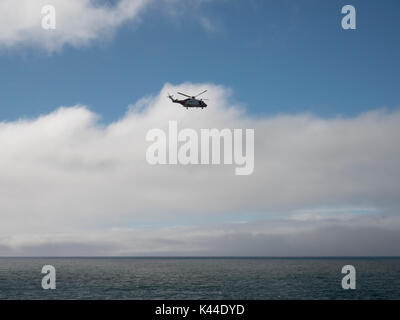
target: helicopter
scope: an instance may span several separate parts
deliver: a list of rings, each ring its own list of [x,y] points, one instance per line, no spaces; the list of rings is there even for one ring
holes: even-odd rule
[[[208,91],[206,90],[194,96],[190,96],[186,94],[178,92],[181,95],[187,97],[187,99],[180,100],[176,99],[171,95],[167,95],[171,100],[174,103],[178,103],[180,104],[187,109],[192,108],[202,108],[202,109],[207,107],[207,104],[203,101],[209,99],[198,99],[196,98]]]

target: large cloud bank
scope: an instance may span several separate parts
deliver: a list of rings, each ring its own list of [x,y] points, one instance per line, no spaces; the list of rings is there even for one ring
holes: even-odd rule
[[[398,247],[400,230],[399,207],[400,192],[399,163],[400,112],[373,111],[350,118],[335,118],[325,119],[306,114],[254,118],[247,115],[244,109],[232,100],[228,89],[210,84],[186,84],[176,87],[167,84],[157,96],[146,98],[133,105],[121,120],[105,126],[98,122],[98,116],[83,106],[62,107],[52,113],[37,118],[0,124],[0,255],[150,255],[154,254],[217,255],[389,255],[400,254]],[[255,172],[249,176],[235,176],[234,165],[148,165],[145,153],[150,143],[145,140],[148,130],[154,128],[167,129],[169,120],[176,120],[180,129],[189,128],[251,128],[255,129]],[[208,87],[209,108],[202,110],[187,110],[167,100],[167,92],[199,92]]]

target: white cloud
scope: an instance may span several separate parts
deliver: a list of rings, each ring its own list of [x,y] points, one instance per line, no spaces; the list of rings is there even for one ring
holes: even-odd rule
[[[200,22],[201,26],[207,31],[210,32],[214,32],[218,29],[217,28],[215,24],[211,22],[211,20],[205,17],[200,17]]]
[[[400,112],[373,111],[350,118],[325,119],[305,114],[255,118],[248,116],[240,106],[230,99],[229,90],[221,86],[185,84],[177,87],[166,85],[158,96],[145,99],[133,106],[123,119],[106,126],[97,123],[98,117],[83,106],[63,108],[37,119],[0,123],[0,254],[22,253],[63,254],[83,252],[105,254],[182,253],[223,254],[222,243],[226,245],[228,255],[250,253],[288,255],[303,243],[302,254],[319,252],[312,242],[323,243],[328,255],[342,252],[367,253],[369,244],[372,254],[398,252],[394,234],[399,231],[398,214],[400,194],[399,161]],[[255,128],[255,173],[250,176],[235,176],[233,166],[151,166],[145,160],[146,148],[150,145],[145,140],[146,132],[154,127],[167,130],[168,120],[177,120],[180,128]],[[168,92],[198,92],[208,88],[209,108],[202,110],[187,110],[169,101],[166,97]],[[231,223],[245,216],[250,218],[256,212],[258,217],[245,223]],[[363,240],[369,232],[377,236],[364,243],[356,239],[358,233]],[[345,239],[356,241],[340,251]],[[338,208],[326,211],[319,208]],[[339,235],[335,241],[334,231]]]
[[[174,21],[184,21],[188,12],[198,11],[200,6],[209,0],[194,0],[189,2],[180,0],[117,0],[113,1],[103,0],[1,0],[0,5],[0,48],[10,48],[32,46],[44,49],[50,53],[61,50],[65,46],[71,46],[77,48],[90,45],[95,41],[109,40],[118,29],[126,23],[139,21],[142,13],[149,7],[153,9],[157,8],[164,13],[171,16]],[[56,11],[56,30],[43,30],[42,25],[42,20],[47,14],[42,14],[42,8],[48,5],[53,5]],[[221,27],[204,15],[196,20],[206,32],[214,32]]]
[[[115,5],[111,6],[103,1],[83,0],[2,0],[0,3],[0,47],[4,47],[8,48],[20,45],[35,45],[46,48],[49,52],[61,49],[65,45],[76,47],[87,45],[94,40],[107,38],[119,27],[126,22],[137,19],[139,15],[151,0],[119,0]],[[46,30],[42,29],[41,20],[43,16],[41,12],[43,6],[52,5],[56,8],[57,26],[56,30]]]

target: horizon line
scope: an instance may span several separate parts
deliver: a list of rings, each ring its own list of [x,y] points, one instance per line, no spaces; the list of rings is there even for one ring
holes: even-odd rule
[[[41,255],[33,256],[4,256],[0,255],[0,259],[3,258],[78,258],[103,258],[140,259],[348,259],[350,258],[355,259],[378,258],[382,259],[393,258],[400,258],[400,255],[390,256],[385,255],[385,256],[376,255],[366,256],[357,255],[353,256],[347,255],[349,256],[173,256],[175,255],[167,256],[166,255],[160,256],[155,255],[153,256],[93,256],[77,255],[79,256],[39,256]]]

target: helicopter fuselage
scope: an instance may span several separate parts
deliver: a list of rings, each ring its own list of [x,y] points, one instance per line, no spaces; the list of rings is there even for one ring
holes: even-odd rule
[[[174,103],[178,103],[182,105],[183,107],[188,108],[206,108],[207,106],[207,105],[204,101],[196,99],[190,98],[181,100],[175,99],[171,99]]]
[[[185,94],[185,93],[178,92],[178,94],[185,96],[187,99],[180,100],[178,99],[174,99],[173,96],[169,95],[168,96],[171,100],[173,103],[177,103],[188,109],[191,108],[202,108],[202,109],[207,107],[207,104],[202,100],[204,99],[197,99],[197,97],[208,91],[206,90],[194,96]]]

